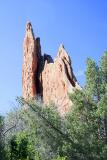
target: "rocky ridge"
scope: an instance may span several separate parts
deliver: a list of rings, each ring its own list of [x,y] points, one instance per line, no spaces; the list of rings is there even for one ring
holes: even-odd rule
[[[34,98],[39,96],[43,101],[45,104],[54,103],[57,107],[58,105],[58,110],[61,114],[62,115],[69,111],[70,103],[68,95],[69,91],[70,93],[72,92],[76,89],[82,89],[79,85],[73,72],[71,60],[63,45],[60,45],[57,55],[56,59],[54,61],[51,56],[46,54],[42,55],[41,51],[40,38],[35,38],[33,31],[32,26],[30,22],[28,22],[26,26],[26,32],[23,45],[24,54],[23,57],[23,63],[22,80],[23,96],[25,99]]]

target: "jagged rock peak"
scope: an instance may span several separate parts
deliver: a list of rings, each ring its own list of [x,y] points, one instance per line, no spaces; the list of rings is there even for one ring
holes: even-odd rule
[[[59,57],[63,60],[65,60],[70,64],[71,64],[71,60],[66,50],[65,49],[64,45],[62,44],[60,44],[58,51],[57,57]]]
[[[36,94],[36,90],[35,79],[37,72],[37,64],[38,60],[37,55],[38,50],[37,50],[38,48],[36,46],[36,42],[33,32],[32,26],[30,22],[28,22],[26,26],[26,30],[23,46],[23,69],[22,80],[23,86],[22,84],[23,92],[23,97],[27,99],[28,98],[34,97]]]
[[[59,49],[59,51],[63,49],[65,49],[64,44],[60,44]]]
[[[72,92],[76,89],[82,89],[79,85],[73,72],[73,69],[71,64],[71,60],[66,50],[65,49],[63,44],[60,45],[58,51],[57,56],[55,60],[53,60],[51,56],[47,54],[42,55],[41,53],[41,49],[40,38],[35,38],[34,35],[32,27],[31,22],[28,22],[26,26],[26,34],[25,34],[23,50],[24,51],[23,66],[23,85],[22,83],[23,91],[23,96],[25,99],[34,98],[39,96],[43,101],[45,104],[54,103],[57,107],[58,105],[58,111],[59,111],[61,115],[63,115],[68,112],[72,103],[69,99],[68,94],[68,92]]]
[[[28,21],[26,25],[26,29],[27,31],[32,29],[32,25],[30,21]]]
[[[26,36],[31,37],[33,37],[33,40],[35,38],[32,26],[31,22],[28,21],[26,25]]]

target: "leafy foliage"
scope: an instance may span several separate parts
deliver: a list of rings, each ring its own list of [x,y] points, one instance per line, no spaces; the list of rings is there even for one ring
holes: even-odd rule
[[[41,103],[35,100],[31,100],[27,101],[22,98],[18,98],[18,101],[21,107],[21,108],[11,113],[6,117],[5,122],[5,130],[8,130],[8,132],[5,132],[5,138],[6,142],[5,143],[7,147],[6,149],[8,153],[8,159],[13,159],[19,160],[17,159],[25,160],[29,159],[36,160],[106,160],[107,158],[107,52],[105,52],[101,59],[99,66],[93,60],[89,59],[87,60],[86,77],[86,83],[85,87],[81,90],[76,90],[75,93],[69,95],[71,100],[73,104],[70,111],[65,117],[61,117],[57,111],[57,107],[52,105],[48,106],[45,106]]]
[[[3,131],[4,129],[4,117],[0,116],[0,158],[1,160],[5,160],[5,156],[4,143]]]

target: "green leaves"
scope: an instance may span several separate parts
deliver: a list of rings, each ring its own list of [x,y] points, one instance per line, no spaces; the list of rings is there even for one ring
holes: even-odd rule
[[[5,158],[5,150],[4,147],[5,149],[4,143],[4,139],[3,135],[4,129],[4,117],[0,116],[0,158],[1,160],[5,160],[6,156]]]
[[[34,159],[35,155],[36,155],[36,151],[35,150],[33,144],[29,138],[27,133],[25,132],[21,132],[19,133],[18,133],[11,137],[9,144],[9,151],[10,155],[8,155],[8,158],[12,160],[30,160]]]
[[[101,66],[100,68],[101,68],[102,75],[102,79],[106,84],[107,82],[107,51],[105,51],[103,56],[102,57],[100,62]]]
[[[86,83],[85,87],[81,90],[76,90],[73,94],[69,95],[70,98],[73,103],[69,112],[65,117],[60,117],[54,104],[49,106],[45,106],[41,103],[35,100],[31,100],[27,101],[22,98],[18,98],[18,101],[21,107],[18,111],[15,111],[8,115],[6,122],[7,126],[11,126],[15,124],[15,128],[10,129],[12,130],[7,131],[5,136],[8,154],[10,159],[21,160],[56,160],[107,160],[107,52],[102,56],[99,66],[93,60],[89,59],[87,60],[86,77]]]
[[[92,60],[88,58],[87,61],[86,76],[86,91],[89,96],[92,96],[90,97],[97,101],[100,99],[100,90],[99,92],[100,88],[101,80],[100,71],[98,65]]]

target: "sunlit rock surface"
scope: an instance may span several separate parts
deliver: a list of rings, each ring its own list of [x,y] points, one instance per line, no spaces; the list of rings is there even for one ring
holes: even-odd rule
[[[47,104],[53,103],[58,107],[58,111],[59,111],[61,115],[63,115],[68,112],[70,107],[73,103],[69,101],[68,93],[72,93],[75,89],[82,89],[79,85],[73,72],[71,61],[71,60],[63,45],[60,45],[57,55],[56,59],[54,61],[51,56],[46,54],[42,55],[41,52],[40,38],[35,38],[33,31],[32,26],[30,22],[28,22],[26,26],[26,32],[24,40],[23,51],[24,49],[23,62],[22,85],[23,89],[23,97],[26,99],[40,97],[46,105]]]

